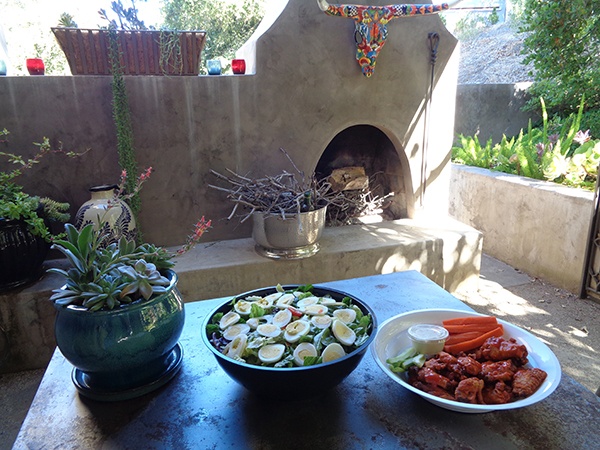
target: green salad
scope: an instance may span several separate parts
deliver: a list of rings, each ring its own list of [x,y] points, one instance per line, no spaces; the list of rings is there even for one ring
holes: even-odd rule
[[[313,293],[313,285],[302,286],[286,292],[281,285],[277,285],[276,292],[265,296],[249,296],[242,298],[233,298],[230,311],[216,313],[212,318],[206,330],[212,345],[225,355],[236,360],[255,365],[278,367],[308,366],[328,362],[342,357],[360,347],[369,337],[372,321],[370,314],[366,314],[346,296],[340,302],[328,295],[318,296]]]

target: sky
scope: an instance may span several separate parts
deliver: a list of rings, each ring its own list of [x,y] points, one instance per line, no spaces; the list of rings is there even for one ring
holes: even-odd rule
[[[67,12],[72,15],[80,28],[95,28],[103,22],[99,17],[98,10],[104,8],[110,15],[114,17],[111,10],[111,0],[47,0],[42,3],[41,8],[48,15],[56,16],[63,12]],[[138,17],[145,22],[147,26],[156,24],[161,21],[160,14],[161,0],[147,0],[146,2],[139,0],[135,3],[138,9]],[[129,6],[125,0],[124,2],[125,6]]]

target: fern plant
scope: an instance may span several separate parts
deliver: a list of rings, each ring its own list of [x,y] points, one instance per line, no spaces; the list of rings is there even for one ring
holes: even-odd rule
[[[62,144],[56,149],[52,148],[48,138],[44,137],[43,142],[33,144],[38,147],[37,153],[31,158],[26,159],[20,155],[8,152],[0,151],[0,156],[5,157],[8,163],[17,166],[11,171],[0,171],[0,219],[7,220],[23,220],[27,225],[27,229],[34,235],[42,238],[49,242],[55,237],[51,232],[46,221],[51,220],[63,223],[69,220],[68,212],[70,205],[64,202],[59,202],[46,197],[30,195],[23,191],[23,187],[15,183],[16,179],[36,165],[47,153],[60,153],[70,157],[80,156],[84,153],[67,152],[62,149]],[[8,130],[4,129],[0,131],[0,143],[5,144],[9,143],[6,138],[9,134]]]

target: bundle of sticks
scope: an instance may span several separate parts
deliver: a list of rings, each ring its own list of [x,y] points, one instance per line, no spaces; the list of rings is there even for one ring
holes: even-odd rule
[[[294,214],[311,210],[324,206],[329,203],[328,199],[330,190],[329,184],[325,182],[317,182],[314,178],[308,183],[298,181],[294,175],[285,171],[276,176],[268,176],[258,179],[248,178],[227,169],[229,176],[224,175],[212,170],[211,171],[216,177],[228,182],[232,187],[228,188],[212,185],[210,187],[227,193],[227,197],[235,203],[234,207],[228,219],[234,217],[240,205],[247,207],[250,211],[241,219],[242,223],[256,211],[270,214],[281,215],[284,219],[286,214]]]
[[[353,219],[380,207],[385,198],[376,198],[368,188],[352,191],[334,191],[331,184],[327,179],[317,180],[313,174],[308,181],[304,173],[299,170],[289,155],[284,149],[280,149],[288,158],[296,173],[283,172],[275,176],[267,176],[257,179],[241,175],[229,169],[226,176],[212,169],[209,171],[219,179],[226,182],[229,186],[225,187],[213,185],[208,185],[209,187],[226,193],[228,198],[235,204],[227,220],[234,218],[240,206],[246,209],[243,214],[239,214],[241,223],[245,222],[255,212],[259,212],[276,215],[285,218],[286,214],[290,215],[317,209],[328,205],[327,219],[328,225],[344,225],[353,223]]]

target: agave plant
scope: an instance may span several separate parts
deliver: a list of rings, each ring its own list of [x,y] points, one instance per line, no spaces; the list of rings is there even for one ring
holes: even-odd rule
[[[79,305],[91,311],[110,310],[133,302],[146,300],[165,291],[170,281],[159,271],[173,267],[172,255],[164,249],[150,244],[137,245],[123,237],[116,243],[105,246],[101,245],[107,237],[95,229],[92,223],[79,230],[71,224],[65,224],[66,238],[55,241],[52,247],[63,253],[73,267],[66,270],[55,268],[49,269],[50,272],[58,273],[66,278],[66,284],[62,287],[54,290],[50,299],[59,305]]]

